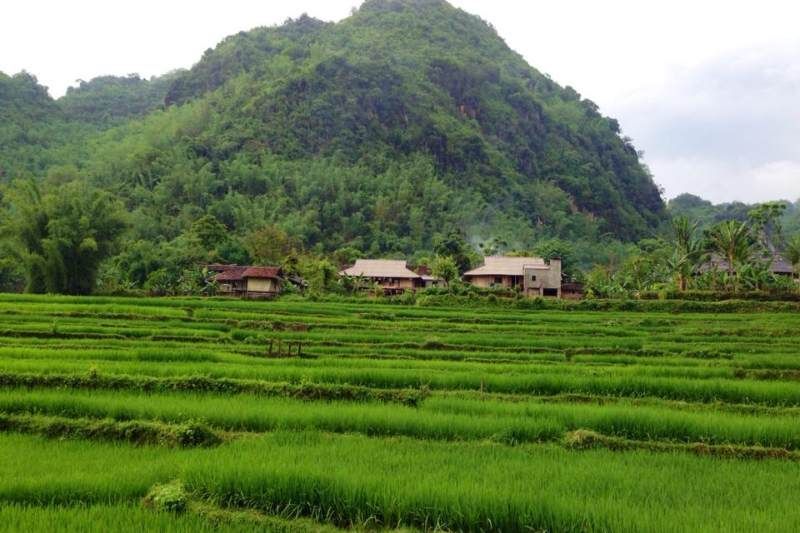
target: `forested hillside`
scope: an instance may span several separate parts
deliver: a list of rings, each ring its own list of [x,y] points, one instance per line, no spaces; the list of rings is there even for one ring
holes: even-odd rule
[[[18,177],[35,177],[42,195],[67,181],[80,180],[110,193],[123,202],[129,229],[123,238],[126,255],[137,249],[142,257],[117,257],[114,264],[131,283],[141,284],[154,269],[167,268],[165,256],[184,266],[200,258],[227,260],[267,259],[250,244],[266,231],[279,236],[285,250],[310,250],[322,255],[345,249],[351,254],[420,256],[454,233],[481,250],[528,249],[553,237],[594,244],[610,235],[624,241],[652,235],[666,215],[658,188],[616,121],[601,115],[594,103],[529,66],[487,23],[440,0],[370,0],[340,23],[326,23],[304,16],[278,27],[258,28],[231,36],[206,53],[193,68],[148,81],[135,76],[97,78],[70,90],[66,96],[53,101],[31,75],[2,77],[0,100],[3,117],[0,163],[5,184]],[[130,262],[146,262],[142,275],[131,275]],[[213,239],[197,236],[210,226]]]
[[[88,122],[101,126],[107,126],[119,123],[125,119],[144,116],[154,110],[163,107],[167,93],[180,71],[146,80],[133,73],[125,77],[113,76],[101,76],[88,81],[80,80],[77,87],[70,87],[64,97],[60,98],[57,102],[67,118],[76,121]]]
[[[700,229],[705,229],[725,220],[735,220],[743,222],[748,220],[748,213],[758,204],[746,204],[742,202],[736,202],[716,204],[691,194],[682,194],[668,202],[668,212],[673,216],[684,216],[698,223]],[[786,206],[780,219],[782,230],[789,235],[800,233],[800,199],[793,203],[785,202]]]

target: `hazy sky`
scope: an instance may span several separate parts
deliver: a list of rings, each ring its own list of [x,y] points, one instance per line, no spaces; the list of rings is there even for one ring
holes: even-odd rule
[[[603,113],[618,118],[626,135],[632,137],[668,198],[687,191],[715,201],[800,199],[800,3],[790,1],[642,0],[546,0],[452,0],[454,4],[491,22],[505,40],[535,67],[596,102]],[[89,79],[97,75],[139,73],[145,77],[194,64],[206,48],[212,47],[227,35],[257,26],[276,24],[305,12],[327,21],[344,18],[360,0],[192,0],[140,0],[136,2],[73,0],[8,0],[0,9],[0,70],[10,74],[25,69],[34,74],[58,97],[77,79]]]

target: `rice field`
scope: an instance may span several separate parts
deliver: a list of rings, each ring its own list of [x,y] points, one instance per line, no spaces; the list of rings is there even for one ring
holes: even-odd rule
[[[799,531],[800,520],[800,315],[796,312],[748,312],[690,313],[407,306],[377,301],[318,302],[287,299],[265,302],[212,299],[77,298],[0,295],[0,531],[338,531],[342,530],[567,531]]]

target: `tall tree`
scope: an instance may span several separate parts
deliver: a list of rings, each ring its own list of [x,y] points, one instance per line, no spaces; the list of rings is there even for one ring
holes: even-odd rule
[[[783,243],[783,231],[781,219],[789,205],[781,200],[759,204],[748,212],[748,218],[752,226],[754,235],[758,237],[758,242],[766,253],[772,254],[776,249],[781,247]]]
[[[474,252],[463,236],[463,235],[456,231],[452,231],[447,236],[440,239],[434,244],[434,252],[439,256],[452,258],[458,268],[458,271],[463,273],[469,269],[473,262]]]
[[[289,265],[285,265],[289,257],[297,253],[300,247],[296,240],[290,236],[279,227],[270,225],[271,226],[265,226],[248,234],[244,240],[247,250],[254,261],[266,265],[282,265],[289,269]]]
[[[444,281],[445,285],[449,287],[450,283],[459,278],[459,271],[456,262],[450,257],[437,256],[431,266],[431,274],[435,277],[442,279]]]
[[[702,255],[702,249],[699,242],[696,238],[698,223],[690,221],[685,215],[673,218],[672,227],[674,235],[674,241],[675,247],[673,255],[668,260],[668,265],[676,277],[678,287],[680,291],[685,291],[687,288],[688,281],[695,269]]]
[[[726,260],[727,264],[727,273],[733,279],[737,268],[748,262],[753,256],[755,241],[747,224],[739,221],[729,220],[713,227],[708,234],[710,248]]]
[[[117,240],[125,228],[122,206],[107,193],[91,187],[82,181],[76,181],[63,185],[58,191],[43,195],[33,180],[16,184],[5,199],[2,233],[7,251],[18,260],[25,273],[28,291],[76,294],[87,294],[93,291],[100,263],[116,251]]]

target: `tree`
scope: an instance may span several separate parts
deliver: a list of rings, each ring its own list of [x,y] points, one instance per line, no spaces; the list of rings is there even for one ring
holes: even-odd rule
[[[800,275],[800,234],[796,235],[788,241],[786,249],[786,259],[792,264],[795,274],[796,275]]]
[[[748,211],[748,217],[753,229],[753,233],[757,236],[759,243],[765,252],[773,253],[776,248],[781,246],[783,238],[783,231],[781,223],[781,218],[789,205],[785,202],[781,201],[774,201],[761,204]]]
[[[755,242],[747,224],[739,221],[729,220],[713,227],[708,233],[708,239],[711,250],[717,253],[727,261],[727,274],[732,280],[737,268],[745,264],[752,258]]]
[[[455,263],[459,272],[466,272],[471,266],[474,252],[460,233],[452,230],[446,237],[438,239],[434,246],[434,252],[439,256],[451,258]]]
[[[229,239],[228,229],[215,217],[211,215],[205,215],[198,219],[192,224],[191,231],[199,240],[206,251],[214,250]]]
[[[299,247],[298,243],[284,231],[280,228],[276,226],[265,226],[248,234],[244,239],[245,245],[253,261],[261,264],[272,265],[282,264],[286,261],[287,257],[296,253]]]
[[[548,239],[537,243],[533,249],[534,254],[546,260],[557,259],[561,259],[562,271],[563,275],[568,279],[573,278],[575,265],[574,267],[575,246],[570,242],[559,239]]]
[[[442,279],[449,288],[451,282],[458,279],[460,274],[458,266],[452,257],[437,256],[431,265],[431,274],[435,277]]]
[[[685,216],[674,217],[672,223],[672,227],[674,235],[674,241],[675,247],[673,255],[668,260],[668,266],[673,273],[677,278],[677,283],[679,291],[685,291],[687,288],[688,280],[692,275],[702,254],[702,248],[699,242],[695,237],[698,225],[696,222],[692,222]]]
[[[6,198],[2,231],[7,250],[18,261],[25,273],[27,291],[40,293],[47,292],[74,294],[89,294],[93,290],[101,262],[115,252],[118,239],[126,227],[121,204],[107,193],[94,188],[79,180],[63,185],[58,191],[43,195],[33,180],[16,184]]]

